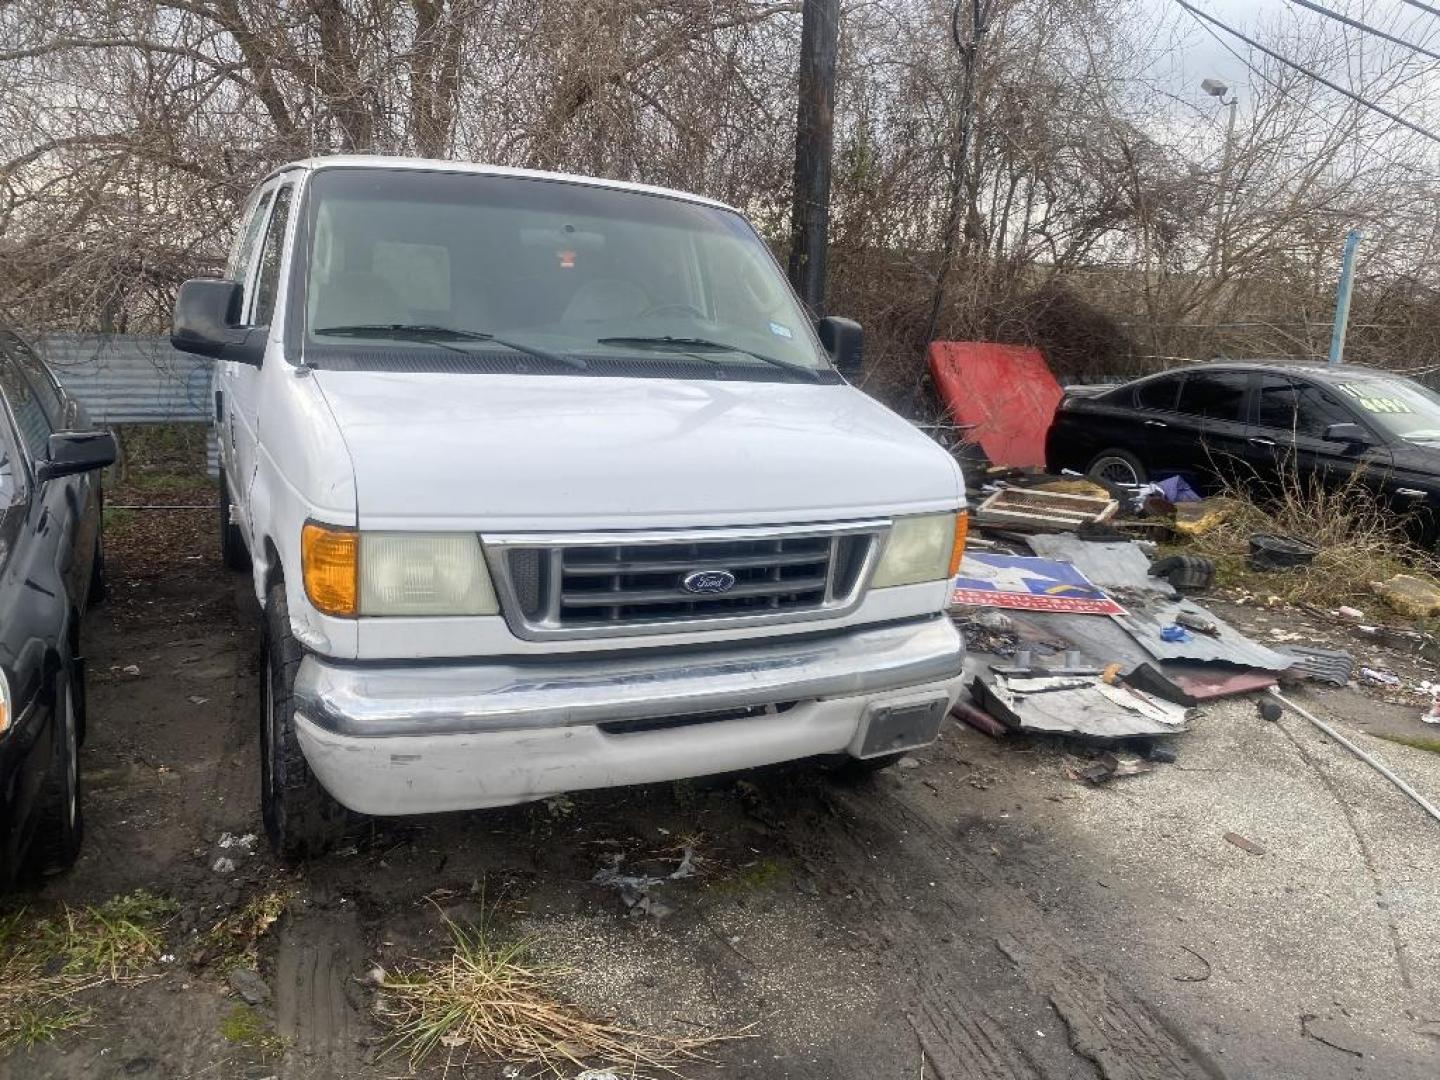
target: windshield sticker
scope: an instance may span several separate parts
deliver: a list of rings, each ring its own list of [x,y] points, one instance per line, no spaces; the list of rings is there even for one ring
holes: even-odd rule
[[[1378,397],[1367,394],[1363,384],[1341,384],[1338,389],[1352,398],[1365,410],[1372,413],[1410,414],[1414,411],[1404,400],[1393,397]]]
[[[773,335],[786,339],[793,339],[793,332],[787,327],[781,324],[771,321],[769,325],[770,330]]]

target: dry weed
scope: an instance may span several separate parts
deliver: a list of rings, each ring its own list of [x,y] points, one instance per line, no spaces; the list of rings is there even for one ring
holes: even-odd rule
[[[447,1053],[447,1066],[463,1064],[474,1058],[540,1067],[546,1075],[565,1077],[587,1065],[623,1069],[628,1078],[675,1074],[684,1063],[704,1061],[702,1049],[728,1036],[673,1037],[642,1032],[588,1017],[580,1007],[563,1001],[556,991],[568,974],[565,969],[540,963],[531,956],[531,938],[502,943],[493,939],[485,927],[464,927],[446,918],[453,947],[448,959],[415,961],[409,969],[384,976],[379,1012],[393,1030],[392,1050],[406,1054],[412,1070],[438,1050]]]
[[[1224,581],[1293,602],[1332,606],[1348,602],[1374,602],[1373,584],[1403,572],[1440,577],[1440,561],[1415,547],[1405,533],[1404,524],[1380,504],[1359,471],[1334,487],[1302,477],[1292,467],[1283,471],[1279,482],[1258,491],[1260,485],[1229,482],[1222,495],[1233,504],[1224,523],[1194,538],[1190,549],[1214,559]],[[1319,550],[1312,564],[1288,570],[1260,572],[1249,568],[1247,558],[1250,535],[1261,532],[1293,537],[1314,543]]]

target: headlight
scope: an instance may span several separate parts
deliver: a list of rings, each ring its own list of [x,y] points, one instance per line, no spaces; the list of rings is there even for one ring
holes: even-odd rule
[[[963,512],[902,517],[894,519],[881,560],[872,578],[871,585],[878,588],[942,580],[954,577],[963,551],[968,522],[967,515]]]
[[[498,605],[477,534],[469,533],[356,532],[308,523],[302,532],[302,559],[307,596],[319,611],[338,616],[490,615],[498,613]]]
[[[13,719],[11,705],[10,688],[5,674],[0,670],[0,735],[8,730]]]

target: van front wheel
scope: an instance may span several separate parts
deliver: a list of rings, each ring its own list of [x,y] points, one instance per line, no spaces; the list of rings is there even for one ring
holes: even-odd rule
[[[304,652],[291,633],[284,584],[274,584],[268,593],[263,626],[260,699],[261,787],[262,815],[268,839],[277,856],[289,861],[315,857],[330,849],[359,819],[325,791],[309,767],[296,737],[293,687]]]

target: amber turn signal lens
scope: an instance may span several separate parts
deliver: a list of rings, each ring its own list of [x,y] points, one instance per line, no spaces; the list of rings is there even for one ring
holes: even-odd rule
[[[955,519],[953,544],[950,558],[948,576],[952,581],[958,572],[963,555],[968,534],[968,513],[962,510],[958,512]]]
[[[306,593],[313,606],[324,614],[343,617],[356,616],[358,609],[357,561],[359,542],[357,532],[308,523],[302,529],[302,559],[303,577]]]

